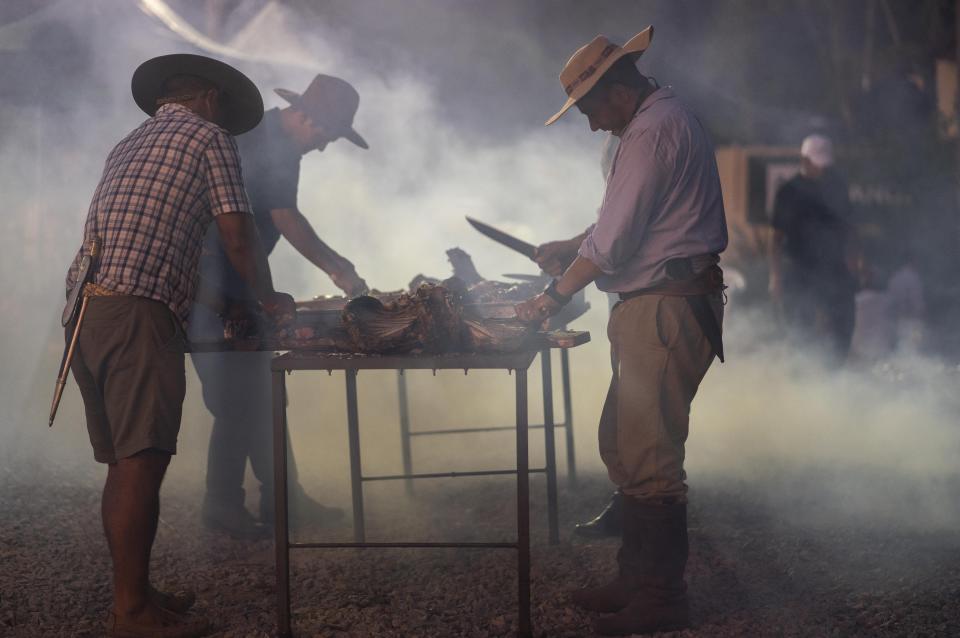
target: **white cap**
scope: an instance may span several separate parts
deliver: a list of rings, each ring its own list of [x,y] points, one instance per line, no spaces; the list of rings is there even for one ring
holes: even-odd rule
[[[834,161],[833,145],[830,139],[823,135],[819,134],[814,134],[806,137],[802,142],[800,152],[801,156],[807,158],[815,165],[820,168],[824,168],[832,165]]]

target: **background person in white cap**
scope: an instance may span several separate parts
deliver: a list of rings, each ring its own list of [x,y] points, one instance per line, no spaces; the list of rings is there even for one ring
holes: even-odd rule
[[[722,281],[718,255],[727,245],[726,223],[713,147],[702,125],[669,88],[660,88],[638,72],[634,62],[649,45],[653,28],[648,28],[620,47],[601,35],[575,53],[559,75],[569,100],[546,124],[552,123],[574,104],[587,118],[591,129],[609,131],[620,138],[596,223],[584,234],[575,259],[544,293],[516,307],[521,318],[536,322],[554,314],[578,291],[593,281],[602,291],[618,293],[621,300],[612,311],[608,329],[615,369],[599,424],[600,453],[610,477],[622,492],[622,544],[618,553],[619,573],[608,585],[575,591],[572,601],[589,610],[614,613],[597,619],[593,628],[602,635],[621,635],[682,628],[690,625],[684,575],[688,552],[684,458],[691,402],[715,355],[721,357]]]
[[[329,276],[349,297],[367,292],[367,284],[357,273],[353,264],[323,242],[298,207],[297,201],[301,157],[314,150],[323,151],[328,144],[342,137],[365,150],[368,144],[351,126],[360,101],[357,91],[343,79],[318,74],[302,95],[283,89],[276,90],[291,106],[267,110],[256,129],[238,139],[246,188],[262,243],[268,255],[283,236],[302,255]],[[205,405],[214,417],[209,447],[202,520],[207,527],[243,540],[269,536],[274,512],[271,399],[270,352],[195,353],[191,358],[201,381]],[[224,338],[224,320],[229,320],[234,333],[257,333],[262,327],[256,308],[254,293],[232,265],[215,230],[208,234],[201,260],[202,293],[191,315],[190,336],[193,341],[218,341]],[[343,518],[342,510],[322,505],[307,495],[299,483],[292,453],[290,457],[290,514],[295,523],[328,523]],[[255,477],[260,482],[259,523],[245,507],[244,476],[248,458]]]
[[[833,144],[825,135],[813,134],[804,139],[801,145],[801,172],[783,184],[776,193],[772,221],[773,233],[769,256],[769,291],[773,302],[792,337],[824,348],[831,361],[844,360],[848,354],[854,327],[856,282],[848,263],[852,235],[849,222],[850,210],[847,185],[834,167]]]
[[[185,390],[184,330],[196,287],[197,269],[204,233],[214,221],[232,265],[248,284],[265,313],[280,318],[294,313],[293,298],[275,291],[244,188],[239,155],[231,135],[252,129],[263,116],[261,94],[244,74],[219,61],[197,55],[175,54],[147,60],[133,73],[132,90],[135,101],[151,117],[119,142],[109,154],[84,225],[84,247],[96,235],[102,242],[98,271],[83,291],[90,299],[71,367],[84,401],[88,431],[96,460],[109,465],[102,500],[102,518],[113,566],[113,605],[106,626],[107,636],[185,638],[206,634],[208,622],[181,616],[193,604],[194,594],[172,595],[159,592],[150,585],[149,560],[159,518],[159,488],[176,447]],[[87,248],[81,248],[67,275],[68,291],[78,284],[78,266]]]

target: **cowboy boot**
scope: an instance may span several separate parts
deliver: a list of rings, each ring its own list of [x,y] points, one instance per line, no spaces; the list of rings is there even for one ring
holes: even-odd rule
[[[202,521],[205,527],[211,530],[224,533],[236,540],[244,540],[248,541],[263,540],[270,537],[270,529],[260,524],[246,508],[243,503],[243,490],[240,490],[240,498],[222,498],[208,491],[203,504],[201,512]]]
[[[635,521],[621,516],[621,546],[617,553],[618,573],[616,577],[602,586],[577,590],[570,594],[571,601],[578,606],[589,611],[608,613],[619,611],[628,605],[636,594],[638,587],[635,578],[639,561],[641,537]],[[625,497],[617,490],[612,500],[622,503]]]
[[[605,507],[596,517],[589,521],[575,524],[574,533],[579,536],[590,538],[598,538],[621,535],[621,521],[622,517],[621,492],[616,490]]]
[[[629,497],[624,498],[624,521],[629,520],[636,524],[640,542],[638,560],[633,577],[637,590],[629,604],[614,615],[597,619],[594,623],[594,630],[601,635],[625,635],[682,629],[689,626],[689,611],[684,574],[688,553],[686,504],[677,502],[643,503]]]

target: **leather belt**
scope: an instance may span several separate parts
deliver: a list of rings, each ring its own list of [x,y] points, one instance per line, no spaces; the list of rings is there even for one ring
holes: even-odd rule
[[[721,362],[725,361],[722,339],[722,330],[707,296],[721,292],[726,288],[723,282],[722,269],[715,264],[708,267],[699,273],[693,274],[691,259],[676,259],[666,262],[668,275],[684,275],[690,273],[691,277],[670,279],[649,288],[618,294],[622,301],[645,295],[674,296],[685,297],[701,329],[711,346],[714,353]]]
[[[644,295],[683,296],[707,295],[719,292],[725,289],[722,269],[715,264],[698,273],[684,278],[674,278],[668,279],[654,286],[634,291],[619,293],[619,299],[625,300]]]
[[[113,290],[92,282],[89,282],[84,285],[83,294],[86,297],[120,296],[125,296],[124,294]]]

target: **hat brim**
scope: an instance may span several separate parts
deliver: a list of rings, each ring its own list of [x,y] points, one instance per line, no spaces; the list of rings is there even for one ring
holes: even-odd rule
[[[544,125],[548,126],[555,122],[592,89],[605,72],[618,60],[626,55],[630,55],[634,61],[640,58],[644,52],[649,46],[653,36],[653,26],[651,25],[632,38],[618,51],[603,62],[589,79],[576,87],[560,110],[545,121]]]
[[[351,127],[347,131],[342,134],[343,137],[351,142],[355,145],[363,149],[369,149],[368,145],[364,138]]]
[[[275,88],[274,92],[283,99],[294,106],[300,97],[300,94],[294,91],[282,88]]]
[[[255,84],[244,74],[226,63],[208,57],[191,54],[172,54],[153,58],[141,64],[134,73],[131,82],[131,89],[135,102],[148,115],[153,116],[158,108],[157,102],[165,81],[176,75],[195,75],[216,84],[220,91],[223,114],[223,127],[233,135],[238,135],[253,129],[263,117],[263,103],[261,95]]]
[[[355,145],[366,150],[370,148],[365,140],[354,128],[350,127],[340,133],[340,135],[351,142]],[[277,88],[273,91],[292,106],[296,107],[301,96],[300,94],[290,90],[281,88]]]

